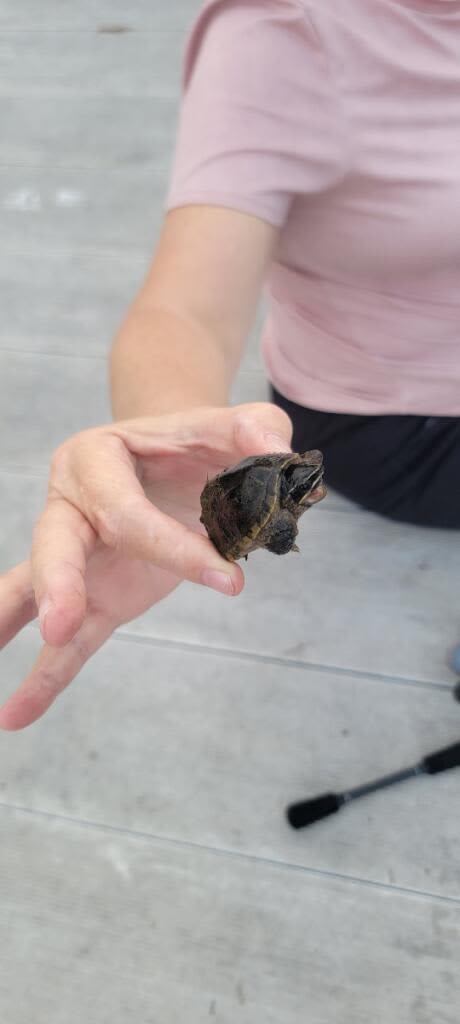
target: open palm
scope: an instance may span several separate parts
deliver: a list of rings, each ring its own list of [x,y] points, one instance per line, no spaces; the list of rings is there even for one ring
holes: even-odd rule
[[[211,586],[227,594],[239,594],[245,581],[240,567],[224,560],[208,539],[199,521],[201,491],[207,477],[248,454],[275,449],[276,435],[267,436],[267,431],[277,431],[279,449],[289,447],[290,422],[275,406],[259,404],[231,409],[195,409],[181,415],[144,419],[90,431],[67,442],[53,463],[47,506],[35,530],[31,559],[0,578],[0,645],[8,643],[38,613],[45,643],[30,673],[0,711],[0,728],[19,729],[40,717],[116,627],[137,617],[168,594],[185,578]]]

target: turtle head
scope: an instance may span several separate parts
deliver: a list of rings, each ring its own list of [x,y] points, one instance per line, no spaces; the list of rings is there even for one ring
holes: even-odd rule
[[[323,483],[323,459],[321,451],[313,450],[299,457],[301,461],[287,466],[283,472],[280,484],[280,499],[281,505],[292,509],[299,506],[307,507],[324,497],[326,492]]]

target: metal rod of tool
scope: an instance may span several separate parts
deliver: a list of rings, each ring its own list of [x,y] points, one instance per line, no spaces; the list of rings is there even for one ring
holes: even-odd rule
[[[425,774],[425,770],[422,764],[418,764],[409,768],[382,777],[368,783],[352,789],[341,794],[342,798],[342,803],[346,803],[382,789],[387,788],[421,774]]]

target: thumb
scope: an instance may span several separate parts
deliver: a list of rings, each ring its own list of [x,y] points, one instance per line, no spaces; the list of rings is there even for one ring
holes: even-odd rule
[[[241,405],[233,407],[234,421],[234,438],[237,451],[242,455],[260,454],[291,451],[291,444],[293,428],[292,422],[287,414],[274,404],[261,402]]]
[[[210,451],[220,455],[225,463],[229,457],[291,450],[292,424],[286,413],[272,403],[259,402],[227,407],[198,407],[177,413],[121,422],[111,426],[110,432],[122,440],[128,451],[137,456],[145,457],[175,455],[196,455],[205,452],[208,459]]]

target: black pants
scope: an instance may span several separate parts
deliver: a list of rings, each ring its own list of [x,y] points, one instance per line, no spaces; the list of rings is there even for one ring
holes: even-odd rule
[[[272,388],[272,400],[289,414],[294,426],[293,449],[298,452],[318,447],[324,454],[325,480],[331,487],[365,508],[398,521],[426,526],[460,529],[460,417],[429,417],[410,415],[365,416],[319,412],[293,403]]]

